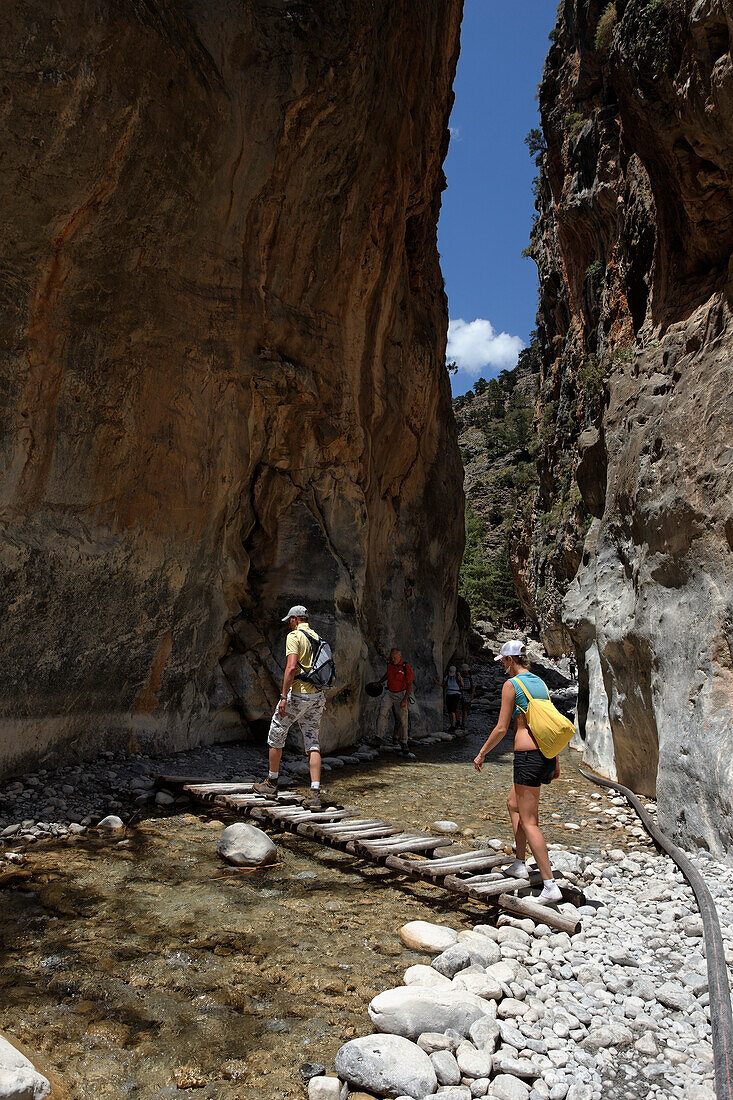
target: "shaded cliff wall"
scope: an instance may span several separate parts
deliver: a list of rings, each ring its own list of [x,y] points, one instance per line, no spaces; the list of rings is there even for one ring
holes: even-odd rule
[[[733,592],[731,570],[733,541],[731,349],[733,345],[731,249],[733,245],[733,4],[728,0],[619,0],[614,4],[566,0],[561,6],[540,90],[540,108],[546,144],[531,251],[539,266],[542,373],[539,411],[545,439],[538,513],[556,496],[563,467],[570,468],[585,511],[595,518],[583,544],[582,514],[570,515],[557,527],[555,544],[571,543],[577,561],[558,571],[555,602],[545,606],[547,631],[569,630],[582,660],[579,720],[593,766],[641,792],[658,794],[662,827],[684,843],[728,850],[733,839]],[[537,537],[538,515],[526,540]]]
[[[325,726],[325,747],[353,742],[362,727],[361,685],[393,641],[405,648],[424,683],[454,643],[456,580],[461,553],[462,475],[444,363],[447,310],[435,246],[462,0],[439,0],[426,7],[389,0],[310,3],[250,0],[12,0],[4,7],[5,68],[0,189],[5,220],[0,348],[2,479],[0,486],[3,592],[0,769],[67,752],[81,756],[109,743],[180,746],[265,729],[280,688],[284,632],[279,620],[290,603],[304,601],[334,646],[339,674]],[[428,722],[437,716],[438,694],[424,708]]]

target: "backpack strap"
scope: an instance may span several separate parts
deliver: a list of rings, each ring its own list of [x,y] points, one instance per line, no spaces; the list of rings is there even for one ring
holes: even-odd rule
[[[517,707],[521,713],[526,714],[526,710],[523,710],[519,705],[517,697],[517,684],[523,690],[529,702],[532,697],[526,689],[524,684],[519,679],[519,677],[514,677],[509,681],[515,686],[515,702]]]
[[[297,628],[305,637],[309,639],[309,643],[311,647],[311,669],[316,657],[321,640],[307,631],[301,628],[300,623]],[[298,666],[303,670],[304,674],[306,671],[305,667],[298,661]],[[300,676],[296,676],[296,679],[301,678]]]

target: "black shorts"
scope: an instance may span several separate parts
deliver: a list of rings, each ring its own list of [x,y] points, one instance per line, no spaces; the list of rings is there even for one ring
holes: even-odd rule
[[[514,751],[514,758],[513,779],[515,784],[534,787],[538,787],[542,784],[550,783],[554,775],[557,758],[548,759],[538,749]]]
[[[461,698],[460,693],[446,693],[446,708],[449,714],[453,714],[457,712]]]

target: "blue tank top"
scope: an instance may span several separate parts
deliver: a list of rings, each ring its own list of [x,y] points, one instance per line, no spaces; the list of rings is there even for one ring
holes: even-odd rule
[[[526,681],[529,690],[533,698],[550,699],[548,690],[543,680],[535,674],[531,673],[523,673],[512,679],[512,683],[515,689],[516,703],[512,716],[513,719],[520,713],[527,710],[528,704],[528,700],[526,695],[521,686],[522,682]]]

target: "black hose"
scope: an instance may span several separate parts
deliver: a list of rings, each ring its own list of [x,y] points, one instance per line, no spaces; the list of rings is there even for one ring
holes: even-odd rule
[[[660,849],[664,850],[677,865],[693,891],[702,919],[707,967],[716,1093],[718,1100],[733,1100],[733,1019],[727,969],[718,915],[713,898],[702,876],[682,851],[667,838],[653,821],[635,794],[627,788],[593,773],[583,766],[578,768],[584,777],[598,785],[610,788],[624,795],[634,808],[645,828]]]

